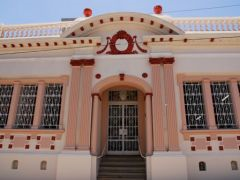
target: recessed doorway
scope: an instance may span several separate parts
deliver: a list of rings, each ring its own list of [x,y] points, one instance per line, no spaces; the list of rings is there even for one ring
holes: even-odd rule
[[[138,116],[139,118],[138,111],[138,90],[110,90],[108,93],[108,103],[109,101],[108,110],[108,154],[123,155],[128,155],[139,154],[138,137]]]

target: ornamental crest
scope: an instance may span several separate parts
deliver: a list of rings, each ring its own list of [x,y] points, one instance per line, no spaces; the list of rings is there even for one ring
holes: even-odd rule
[[[121,30],[119,31],[111,37],[107,37],[107,42],[105,46],[102,50],[97,51],[97,54],[101,54],[105,52],[109,46],[110,50],[105,53],[107,54],[112,54],[110,55],[117,54],[138,54],[138,50],[145,54],[147,51],[141,47],[140,46],[137,41],[137,37],[136,35],[132,36],[125,31],[123,30]],[[127,44],[125,49],[119,49],[117,41],[119,40],[125,40]],[[134,48],[135,44],[137,50],[133,50],[135,49]]]

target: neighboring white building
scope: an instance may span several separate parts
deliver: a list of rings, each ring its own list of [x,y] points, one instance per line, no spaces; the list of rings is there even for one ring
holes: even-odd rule
[[[192,18],[175,18],[167,16],[136,13],[120,12],[91,17],[81,18],[71,21],[43,24],[15,25],[0,25],[0,168],[0,179],[47,179],[68,180],[72,179],[91,180],[96,179],[102,156],[108,154],[126,155],[139,154],[146,157],[146,169],[147,179],[158,180],[188,180],[207,179],[227,180],[240,178],[240,40],[240,17]]]

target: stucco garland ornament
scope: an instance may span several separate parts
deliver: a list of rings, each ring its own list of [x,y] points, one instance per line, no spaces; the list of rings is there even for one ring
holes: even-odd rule
[[[137,38],[137,36],[133,36],[133,37],[125,31],[124,30],[120,30],[114,35],[110,38],[110,37],[105,38],[107,39],[107,42],[105,46],[102,50],[97,51],[97,54],[100,54],[105,52],[108,46],[109,46],[110,50],[111,51],[107,51],[106,54],[136,54],[139,53],[135,50],[133,50],[134,46],[135,43],[137,48],[137,49],[144,53],[145,53],[148,51],[140,47],[136,40]],[[119,50],[117,47],[117,41],[120,40],[126,40],[127,44],[127,45],[126,49],[122,50]]]

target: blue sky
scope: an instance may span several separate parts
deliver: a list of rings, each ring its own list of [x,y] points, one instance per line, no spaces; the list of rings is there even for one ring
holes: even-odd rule
[[[219,9],[188,12],[174,13],[165,13],[168,15],[177,17],[188,16],[196,17],[197,16],[240,16],[240,0],[1,0],[0,7],[0,23],[9,24],[21,24],[28,23],[49,22],[53,22],[60,21],[61,18],[78,17],[82,16],[83,8],[90,7],[93,11],[93,15],[97,15],[105,13],[123,11],[134,12],[138,12],[150,14],[153,13],[153,7],[158,4],[163,5],[163,12],[178,10],[192,9],[201,8],[221,6],[230,5],[239,5],[238,7]]]

